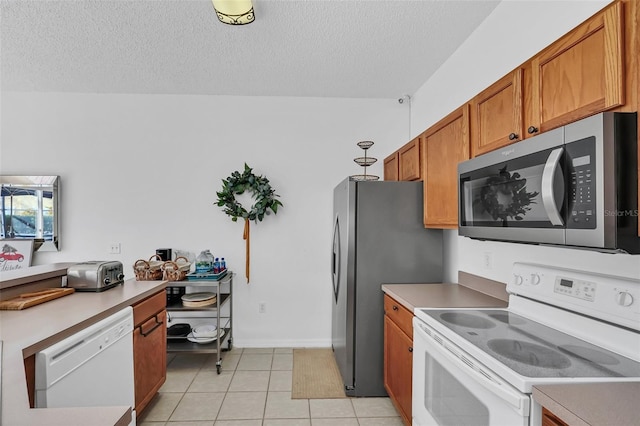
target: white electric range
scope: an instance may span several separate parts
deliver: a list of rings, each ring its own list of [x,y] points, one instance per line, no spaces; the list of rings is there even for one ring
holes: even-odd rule
[[[473,308],[439,309],[415,309],[414,315],[412,424],[419,426],[483,426],[541,426],[541,408],[532,398],[532,387],[538,384],[640,381],[640,280],[602,275],[527,263],[514,263],[512,280],[507,285],[510,305],[505,309]]]

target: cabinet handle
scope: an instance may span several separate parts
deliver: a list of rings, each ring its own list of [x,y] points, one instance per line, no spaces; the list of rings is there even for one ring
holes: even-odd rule
[[[409,347],[408,350],[411,354],[413,352],[413,348],[411,347]]]
[[[529,134],[533,134],[538,132],[539,129],[537,127],[531,126],[527,129],[527,130]]]
[[[518,139],[518,135],[516,133],[512,133],[510,135],[509,133],[508,139],[514,141],[512,140],[516,140]]]
[[[163,325],[163,322],[158,320],[157,316],[155,316],[154,319],[156,323],[154,325],[149,331],[145,333],[142,328],[142,324],[139,326],[140,332],[143,337],[147,337],[149,335],[156,329],[162,325]]]
[[[391,308],[395,311],[399,310],[397,309],[399,308],[395,305]]]

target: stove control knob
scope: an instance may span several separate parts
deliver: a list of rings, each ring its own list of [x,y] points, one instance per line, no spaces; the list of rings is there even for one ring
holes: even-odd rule
[[[631,306],[633,304],[634,300],[633,295],[626,291],[619,291],[616,295],[616,301],[618,305],[625,307]]]
[[[520,286],[518,285],[522,285],[523,281],[523,277],[521,275],[515,274],[514,275],[514,284]]]
[[[540,282],[540,277],[538,274],[534,273],[532,273],[531,276],[531,284],[534,285],[538,285]]]

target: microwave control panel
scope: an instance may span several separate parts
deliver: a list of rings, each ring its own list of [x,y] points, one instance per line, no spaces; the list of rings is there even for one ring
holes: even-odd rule
[[[595,229],[597,224],[596,221],[596,175],[595,152],[595,137],[589,137],[584,139],[572,142],[566,145],[567,158],[569,178],[567,179],[569,184],[568,193],[568,205],[567,228],[572,229]]]

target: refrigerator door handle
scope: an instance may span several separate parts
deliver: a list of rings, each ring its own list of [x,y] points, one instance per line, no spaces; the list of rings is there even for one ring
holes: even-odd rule
[[[340,275],[340,230],[339,221],[337,217],[334,227],[333,243],[332,258],[332,278],[334,295],[336,303],[338,302],[339,285]]]

